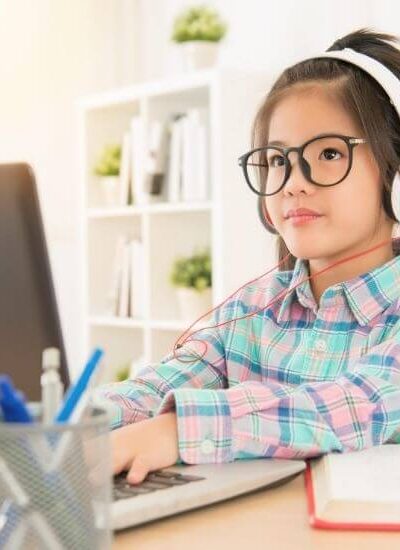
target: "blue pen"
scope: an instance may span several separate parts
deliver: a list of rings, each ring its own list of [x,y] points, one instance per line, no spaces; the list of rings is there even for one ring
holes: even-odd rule
[[[95,348],[77,381],[74,385],[69,388],[65,396],[64,401],[59,412],[56,414],[55,422],[65,422],[69,420],[73,412],[83,393],[84,393],[93,374],[96,369],[103,354],[103,350],[99,348]]]
[[[28,409],[25,404],[22,394],[13,387],[11,380],[7,375],[0,375],[0,408],[1,406],[4,421],[9,422],[17,422],[30,423],[34,421]]]

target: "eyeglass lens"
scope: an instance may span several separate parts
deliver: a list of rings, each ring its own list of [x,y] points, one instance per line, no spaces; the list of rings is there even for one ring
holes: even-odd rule
[[[323,185],[331,185],[336,183],[344,177],[348,169],[350,159],[348,146],[345,140],[337,137],[323,137],[310,142],[303,151],[303,166],[313,182]],[[281,151],[275,147],[267,147],[252,153],[247,160],[247,176],[252,187],[257,191],[267,195],[275,194],[282,185],[286,172],[286,161]],[[296,153],[292,152],[288,154],[292,163]]]

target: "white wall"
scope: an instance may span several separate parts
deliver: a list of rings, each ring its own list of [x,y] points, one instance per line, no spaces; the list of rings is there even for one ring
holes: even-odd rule
[[[381,31],[395,33],[399,32],[400,3],[395,0],[316,0],[286,0],[282,2],[275,0],[207,0],[206,4],[217,9],[228,23],[229,31],[224,40],[219,61],[225,65],[235,65],[259,68],[278,74],[285,66],[307,54],[325,50],[338,38],[362,26],[375,26]],[[139,71],[143,79],[159,76],[178,67],[178,57],[174,47],[168,43],[173,19],[182,8],[204,2],[193,0],[137,0],[137,8],[141,23],[137,30],[141,53]]]
[[[169,40],[173,18],[182,7],[198,3],[193,0],[3,0],[0,4],[0,125],[0,161],[25,160],[32,164],[36,172],[44,214],[68,354],[73,367],[82,361],[80,277],[77,270],[78,252],[78,210],[77,121],[74,102],[78,96],[180,71],[181,67],[177,48]],[[287,0],[209,0],[207,4],[216,7],[228,22],[229,32],[221,47],[220,64],[262,68],[275,77],[287,65],[308,54],[324,50],[337,38],[362,26],[371,26],[383,32],[397,33],[399,29],[400,4],[394,0]]]
[[[16,160],[30,162],[35,169],[48,240],[69,360],[73,366],[81,361],[80,315],[81,311],[80,278],[77,270],[78,252],[78,220],[77,117],[74,102],[81,95],[132,82],[134,75],[133,34],[133,20],[134,3],[109,0],[1,0],[0,10],[0,163]],[[126,39],[122,48],[121,35],[122,30]]]

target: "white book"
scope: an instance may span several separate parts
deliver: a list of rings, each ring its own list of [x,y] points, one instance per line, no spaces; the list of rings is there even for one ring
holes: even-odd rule
[[[118,316],[123,317],[129,317],[129,298],[130,276],[130,249],[129,240],[124,243],[123,249],[122,266],[121,281],[119,297],[118,312]]]
[[[131,194],[133,198],[133,204],[137,205],[146,204],[148,195],[144,191],[143,183],[144,177],[145,140],[144,123],[142,115],[136,115],[131,118],[130,129],[131,127]]]
[[[184,117],[172,122],[171,127],[170,148],[169,152],[168,175],[167,186],[168,184],[168,202],[179,202],[181,199],[181,189],[182,167],[182,122]]]
[[[144,252],[143,243],[138,239],[133,239],[130,243],[131,251],[130,290],[130,316],[136,318],[144,318],[144,286],[145,282],[144,277]]]
[[[400,531],[400,444],[387,443],[355,451],[340,453],[329,453],[310,459],[306,475],[306,485],[311,523],[317,526],[335,528],[346,528],[350,529],[362,526],[385,529],[385,525],[392,524]]]
[[[197,168],[195,161],[197,155],[196,154],[197,143],[196,142],[195,127],[191,110],[189,110],[186,116],[182,121],[182,200],[188,202],[192,200],[192,194],[197,184],[197,178],[196,174]]]
[[[187,202],[192,201],[204,201],[208,199],[208,145],[207,141],[208,133],[208,110],[205,108],[193,108],[188,110],[184,124],[183,135],[183,164],[182,187],[182,199]]]
[[[128,205],[129,201],[130,184],[131,170],[131,141],[130,132],[128,131],[124,133],[122,144],[121,158],[120,173],[120,204],[124,206]]]
[[[163,194],[164,182],[166,170],[167,144],[168,138],[166,124],[158,120],[153,120],[150,125],[147,153],[145,168],[144,191],[153,199],[157,198],[161,199]]]
[[[146,163],[145,169],[146,173],[152,173],[157,171],[158,167],[158,150],[161,138],[162,130],[162,125],[160,121],[156,120],[151,122],[150,126],[148,143]]]
[[[107,313],[113,316],[118,315],[120,287],[122,278],[122,274],[123,256],[124,246],[127,239],[125,235],[120,235],[117,240],[114,257],[112,270],[112,274],[109,295],[108,293]]]
[[[209,200],[211,196],[210,175],[210,161],[209,132],[209,125],[208,120],[209,112],[207,108],[197,108],[198,115],[197,138],[198,145],[197,150],[198,159],[197,163],[198,169],[198,177],[197,198],[194,200],[205,201]]]

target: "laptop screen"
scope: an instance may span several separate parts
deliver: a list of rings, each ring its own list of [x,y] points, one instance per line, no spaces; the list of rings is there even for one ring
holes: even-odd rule
[[[55,293],[54,289],[37,191],[33,172],[29,165],[22,163],[0,164],[0,354],[0,373],[11,375],[15,387],[24,392],[26,399],[30,401],[39,401],[41,397],[40,379],[42,371],[42,353],[46,347],[56,347],[60,350],[61,360],[61,378],[66,389],[69,384],[67,363]]]

